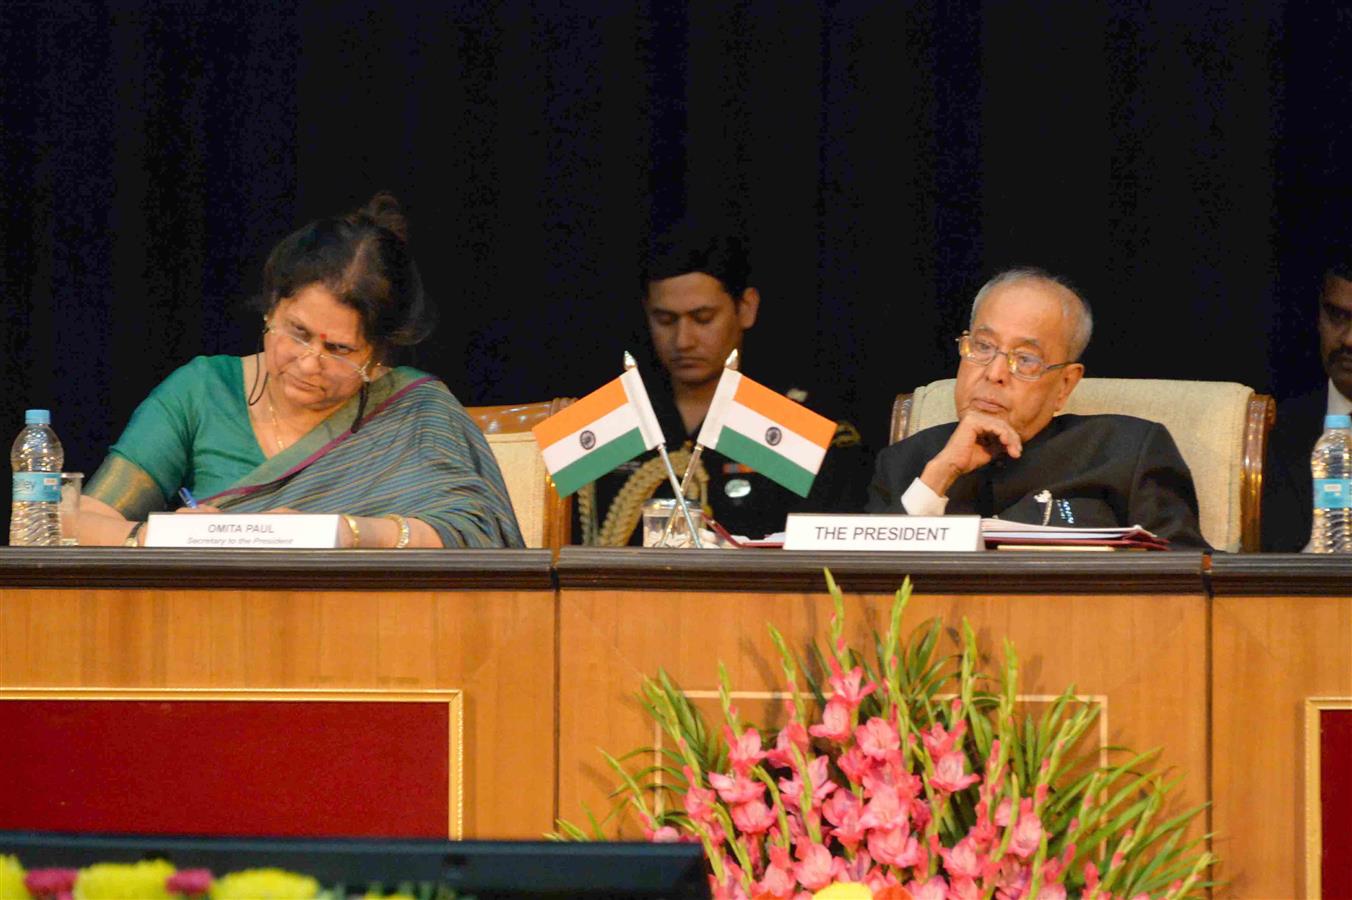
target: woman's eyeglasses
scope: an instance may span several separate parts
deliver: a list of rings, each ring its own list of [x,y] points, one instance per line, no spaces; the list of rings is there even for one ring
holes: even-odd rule
[[[321,366],[328,367],[331,362],[332,368],[345,377],[358,377],[367,380],[367,370],[371,363],[370,357],[360,366],[343,356],[322,350],[322,338],[310,338],[289,326],[268,324],[264,333],[273,333],[290,340],[300,352],[299,360],[311,355],[316,356]]]

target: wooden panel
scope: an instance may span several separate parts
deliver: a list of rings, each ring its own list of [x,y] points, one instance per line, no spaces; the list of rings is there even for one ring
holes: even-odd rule
[[[1352,584],[1344,579],[1337,589],[1345,596],[1224,596],[1222,589],[1243,590],[1244,573],[1234,563],[1217,558],[1217,592],[1213,610],[1213,737],[1215,749],[1213,774],[1215,849],[1223,860],[1218,875],[1227,884],[1216,892],[1223,897],[1265,898],[1305,896],[1304,874],[1306,854],[1315,850],[1305,845],[1303,716],[1307,697],[1352,697],[1352,599],[1346,595]],[[1325,569],[1324,582],[1332,581],[1333,569],[1347,570],[1347,561],[1292,561],[1292,592],[1311,587],[1321,579],[1316,570]],[[1270,560],[1246,564],[1267,569],[1250,573],[1254,579],[1279,580]]]
[[[459,689],[465,696],[465,834],[477,837],[535,837],[552,827],[554,815],[554,595],[552,590],[443,591],[167,590],[132,588],[91,590],[10,588],[0,590],[0,687],[197,688],[320,688],[339,691]]]
[[[584,819],[583,804],[599,813],[609,807],[604,793],[614,783],[596,747],[618,754],[654,742],[654,731],[635,697],[642,678],[664,667],[686,691],[716,691],[718,661],[726,663],[734,689],[753,693],[783,690],[782,671],[764,623],[774,623],[793,646],[824,640],[832,604],[824,591],[809,593],[702,590],[637,591],[569,587],[560,564],[560,815],[574,821]],[[905,618],[906,631],[936,614],[955,627],[967,615],[985,651],[999,653],[1003,638],[1012,638],[1023,662],[1023,694],[1059,693],[1074,682],[1079,693],[1106,696],[1109,742],[1141,749],[1164,746],[1161,763],[1185,777],[1175,805],[1180,808],[1204,803],[1207,771],[1206,608],[1199,578],[1190,595],[1025,595],[916,593]],[[854,646],[867,646],[869,628],[883,629],[892,595],[875,593],[848,595]],[[987,671],[998,670],[998,658],[987,662]],[[1203,834],[1206,823],[1199,821],[1192,834]]]

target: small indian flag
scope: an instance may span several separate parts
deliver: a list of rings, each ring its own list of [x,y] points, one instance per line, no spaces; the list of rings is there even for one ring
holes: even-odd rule
[[[619,377],[535,426],[532,431],[560,496],[567,496],[613,469],[663,442],[662,432],[637,369],[631,368]]]
[[[836,423],[769,389],[731,369],[725,369],[698,438],[698,443],[749,466],[801,496],[806,497],[836,430]]]

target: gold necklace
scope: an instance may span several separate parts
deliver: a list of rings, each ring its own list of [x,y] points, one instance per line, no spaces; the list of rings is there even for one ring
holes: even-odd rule
[[[278,452],[282,452],[285,448],[281,437],[280,428],[274,405],[271,396],[271,388],[267,387],[264,392],[274,431],[274,439],[278,448]]]

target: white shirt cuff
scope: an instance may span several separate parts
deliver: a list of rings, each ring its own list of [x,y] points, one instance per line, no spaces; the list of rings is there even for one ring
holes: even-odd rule
[[[901,497],[901,505],[907,514],[922,516],[941,516],[945,514],[948,498],[939,496],[934,492],[917,477],[913,481]]]

